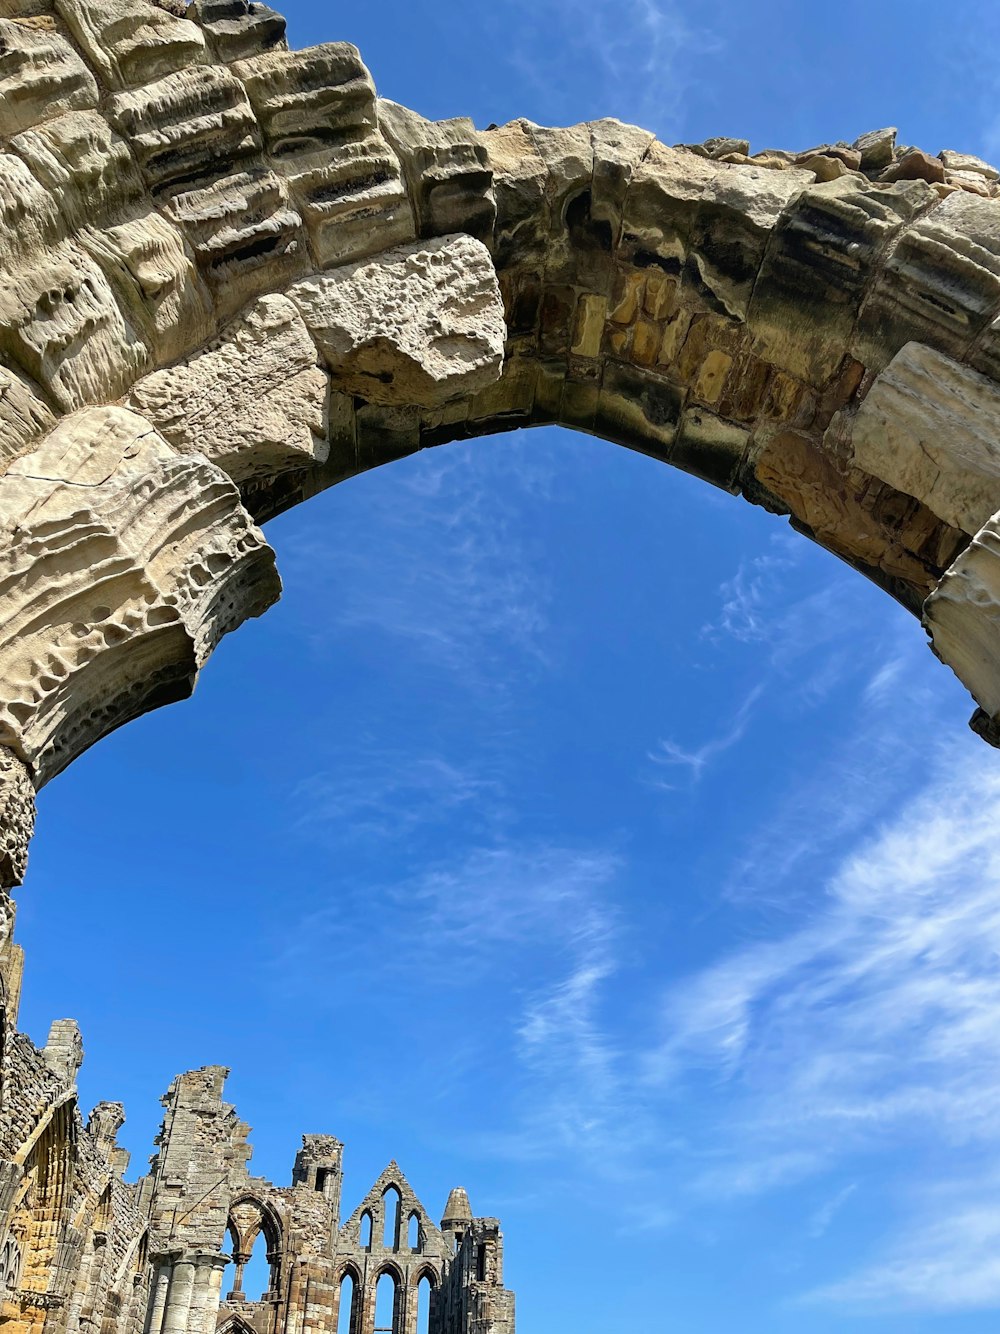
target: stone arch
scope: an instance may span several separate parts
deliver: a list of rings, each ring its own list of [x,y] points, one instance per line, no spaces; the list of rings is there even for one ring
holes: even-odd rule
[[[347,1261],[337,1272],[335,1281],[336,1301],[336,1318],[333,1328],[339,1334],[345,1328],[344,1315],[341,1306],[344,1296],[345,1283],[349,1279],[351,1283],[351,1303],[346,1324],[347,1334],[358,1334],[361,1322],[364,1305],[363,1279],[359,1267],[351,1261]]]
[[[421,1284],[426,1280],[428,1284],[427,1300],[429,1308],[434,1303],[441,1284],[441,1275],[432,1263],[425,1263],[411,1269],[407,1288],[404,1324],[406,1334],[418,1334],[420,1309]]]
[[[429,1261],[418,1266],[414,1266],[410,1272],[409,1286],[415,1289],[425,1277],[430,1283],[433,1290],[440,1286],[441,1276],[439,1268],[433,1263]]]
[[[274,1207],[253,1193],[247,1192],[235,1196],[230,1203],[227,1225],[238,1239],[242,1249],[251,1246],[260,1232],[264,1233],[266,1243],[269,1251],[281,1251],[283,1244],[283,1225],[280,1216]]]
[[[401,1189],[396,1183],[390,1182],[383,1190],[381,1196],[381,1207],[382,1222],[381,1243],[384,1248],[394,1251],[400,1251],[403,1222],[403,1197]]]
[[[15,1300],[19,1287],[23,1258],[18,1240],[13,1236],[8,1236],[0,1249],[0,1303]]]
[[[386,1260],[372,1268],[365,1289],[365,1310],[362,1328],[364,1334],[374,1334],[377,1328],[385,1330],[386,1326],[376,1326],[379,1288],[385,1278],[391,1279],[393,1288],[393,1300],[391,1322],[391,1334],[404,1334],[407,1305],[407,1287],[403,1270],[395,1261]]]
[[[232,1294],[241,1300],[244,1270],[249,1261],[259,1237],[263,1236],[266,1248],[266,1257],[269,1268],[268,1292],[275,1293],[281,1289],[284,1253],[282,1220],[272,1205],[251,1193],[241,1193],[231,1201],[225,1229],[233,1239],[233,1260],[235,1267]]]
[[[348,1259],[340,1267],[337,1271],[336,1278],[337,1284],[341,1283],[345,1277],[351,1276],[359,1286],[362,1280],[361,1272],[357,1264],[352,1260]]]
[[[238,1314],[231,1314],[218,1327],[216,1334],[257,1334],[252,1325]]]
[[[917,168],[886,134],[817,157],[749,153],[731,140],[670,149],[645,132],[610,120],[555,131],[520,121],[480,133],[463,120],[436,125],[377,96],[355,49],[342,43],[292,53],[278,37],[263,51],[250,18],[225,28],[166,15],[134,49],[71,0],[60,7],[78,46],[55,34],[42,50],[32,27],[11,25],[15,59],[73,69],[75,112],[26,92],[4,101],[0,166],[0,438],[0,867],[5,883],[19,882],[32,821],[32,793],[102,736],[148,709],[185,697],[220,637],[273,603],[280,589],[260,523],[328,486],[422,448],[519,427],[557,423],[639,450],[775,512],[869,577],[916,615],[979,704],[973,726],[991,742],[1000,736],[1000,209],[989,177]],[[268,183],[259,200],[227,195],[220,162]],[[230,164],[219,147],[234,117],[246,130],[240,162]],[[343,86],[353,90],[333,147],[328,130]],[[183,152],[152,151],[165,117]],[[291,96],[300,110],[295,142],[288,141],[282,108]]]
[[[393,1258],[385,1258],[373,1266],[369,1278],[369,1282],[374,1285],[383,1274],[391,1274],[401,1288],[405,1288],[405,1276],[403,1268],[398,1261]]]

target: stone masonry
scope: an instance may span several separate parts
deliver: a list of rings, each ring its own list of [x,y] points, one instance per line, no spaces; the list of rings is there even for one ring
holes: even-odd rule
[[[0,1329],[3,1334],[281,1334],[376,1334],[376,1291],[388,1287],[381,1329],[393,1334],[514,1334],[514,1297],[503,1285],[503,1239],[496,1218],[474,1218],[464,1189],[451,1191],[440,1226],[434,1222],[394,1161],[390,1163],[349,1218],[341,1220],[343,1145],[330,1135],[304,1135],[288,1187],[278,1187],[249,1173],[248,1127],[222,1098],[226,1069],[209,1066],[174,1078],[163,1099],[164,1118],[148,1174],[132,1185],[122,1180],[129,1156],[115,1144],[124,1116],[120,1103],[101,1103],[83,1120],[74,1083],[83,1056],[79,1031],[73,1021],[57,1021],[41,1051],[15,1029],[23,959],[11,936],[13,905],[5,895],[0,904]],[[243,1269],[262,1234],[269,1270],[267,1290],[255,1301],[243,1293]],[[222,1290],[228,1261],[235,1263],[232,1288]]]
[[[33,793],[102,736],[148,709],[186,697],[219,639],[280,596],[274,557],[259,524],[328,486],[428,446],[540,423],[560,423],[637,449],[773,511],[863,573],[923,620],[935,650],[977,699],[973,727],[989,741],[1000,740],[1000,176],[986,161],[946,149],[935,156],[898,143],[891,128],[797,152],[761,150],[733,137],[671,147],[615,119],[552,130],[522,120],[481,131],[462,118],[435,124],[379,96],[357,50],[342,42],[291,52],[278,13],[245,0],[0,0],[0,876],[18,884],[33,823]]]

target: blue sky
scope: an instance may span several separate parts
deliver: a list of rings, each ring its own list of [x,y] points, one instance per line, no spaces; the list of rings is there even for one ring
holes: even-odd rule
[[[453,1184],[465,1184],[478,1211],[502,1216],[521,1334],[665,1334],[996,1331],[1000,1286],[1000,758],[966,731],[972,701],[926,648],[920,626],[869,584],[774,518],[643,457],[551,429],[435,450],[343,485],[268,526],[287,588],[281,605],[222,644],[190,702],[141,720],[99,745],[45,791],[18,930],[29,955],[22,1024],[40,1041],[53,1017],[78,1016],[86,1042],[81,1099],[123,1098],[135,1173],[151,1150],[161,1095],[174,1072],[209,1062],[232,1066],[229,1093],[253,1128],[254,1169],[285,1182],[302,1131],[329,1131],[346,1140],[348,1209],[394,1155],[435,1215]],[[756,146],[805,147],[893,122],[906,142],[1000,154],[1000,21],[984,4],[844,3],[837,10],[787,3],[507,0],[471,9],[455,0],[384,0],[378,5],[288,5],[293,42],[346,38],[360,45],[383,93],[430,115],[565,123],[606,113],[641,121],[669,142],[738,133]]]

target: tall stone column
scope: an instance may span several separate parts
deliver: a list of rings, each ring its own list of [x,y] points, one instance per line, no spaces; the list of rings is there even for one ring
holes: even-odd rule
[[[188,1334],[213,1334],[215,1327],[220,1301],[222,1280],[227,1261],[225,1256],[219,1253],[202,1253],[194,1256],[195,1272],[187,1328]]]
[[[162,1323],[162,1334],[188,1334],[188,1324],[194,1292],[196,1273],[196,1264],[193,1256],[185,1254],[178,1258],[173,1267]]]
[[[174,1257],[169,1255],[161,1255],[154,1260],[155,1267],[150,1289],[149,1304],[143,1334],[161,1334],[172,1272]]]

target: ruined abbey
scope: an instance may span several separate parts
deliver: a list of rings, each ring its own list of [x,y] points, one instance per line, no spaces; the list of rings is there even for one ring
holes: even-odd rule
[[[976,157],[901,146],[890,129],[797,153],[725,139],[672,147],[614,119],[554,130],[523,121],[482,130],[461,119],[436,124],[378,96],[357,50],[343,42],[289,51],[280,15],[250,0],[0,0],[0,1326],[10,1334],[417,1334],[514,1334],[513,1298],[503,1285],[503,1244],[496,1219],[473,1217],[465,1191],[454,1190],[437,1225],[392,1163],[346,1220],[341,1210],[342,1144],[328,1135],[307,1135],[284,1188],[249,1175],[247,1129],[224,1099],[221,1067],[180,1074],[164,1096],[165,1118],[149,1174],[127,1184],[118,1103],[101,1103],[84,1119],[74,1090],[82,1043],[73,1022],[57,1021],[42,1051],[16,1030],[22,968],[9,894],[25,874],[36,792],[89,746],[142,712],[186,697],[221,637],[275,602],[281,587],[262,523],[334,483],[431,445],[554,422],[637,449],[776,513],[862,573],[923,621],[934,651],[974,696],[973,728],[994,745],[1000,732],[1000,173]],[[271,1277],[259,1300],[243,1292],[243,1267],[263,1236]]]
[[[164,1118],[148,1174],[132,1184],[122,1180],[130,1158],[115,1142],[125,1114],[120,1103],[101,1102],[83,1120],[74,1080],[82,1060],[81,1036],[73,1020],[57,1020],[42,1051],[15,1030],[23,956],[11,939],[12,911],[6,896],[0,906],[0,1033],[3,1082],[0,1097],[0,1322],[5,1334],[55,1331],[64,1334],[236,1334],[418,1334],[514,1334],[514,1297],[503,1285],[503,1241],[496,1218],[474,1218],[464,1189],[451,1190],[440,1224],[434,1222],[393,1161],[346,1220],[342,1215],[343,1144],[328,1134],[304,1135],[286,1188],[249,1174],[248,1127],[222,1098],[226,1069],[211,1066],[177,1076],[163,1098]],[[242,1272],[261,1236],[270,1272],[266,1292],[245,1295]],[[231,1289],[222,1287],[228,1261],[233,1264]]]

